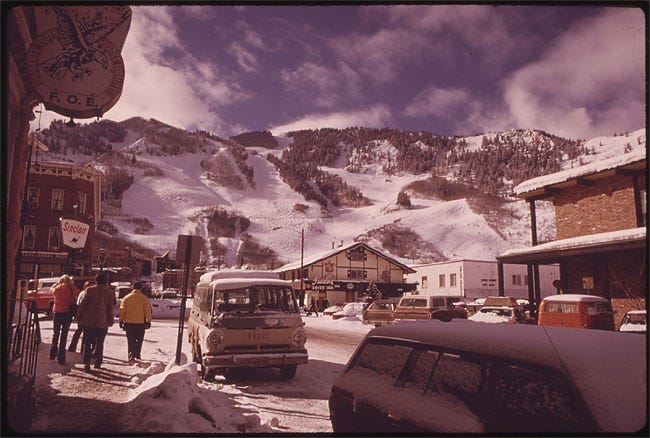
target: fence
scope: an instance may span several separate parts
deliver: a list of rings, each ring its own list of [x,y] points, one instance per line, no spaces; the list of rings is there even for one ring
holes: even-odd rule
[[[29,432],[34,404],[34,391],[38,354],[38,348],[41,342],[38,314],[35,301],[25,301],[21,298],[16,298],[15,294],[7,302],[7,340],[5,353],[7,368],[7,411],[9,427],[16,433],[24,433]]]

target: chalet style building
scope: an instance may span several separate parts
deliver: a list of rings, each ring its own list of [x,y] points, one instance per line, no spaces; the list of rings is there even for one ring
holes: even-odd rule
[[[611,300],[617,325],[626,310],[645,307],[648,291],[646,282],[648,261],[647,244],[647,199],[646,152],[644,148],[639,149],[613,158],[526,181],[514,188],[514,195],[526,200],[530,204],[532,247],[510,250],[497,257],[499,269],[499,291],[502,296],[504,288],[503,266],[507,264],[527,264],[529,282],[528,286],[531,303],[538,305],[540,300],[539,280],[539,265],[557,263],[560,268],[559,293],[588,294],[601,296]],[[537,200],[552,200],[555,210],[556,240],[543,243],[537,242],[535,206]]]
[[[295,290],[304,292],[300,298],[307,298],[307,305],[313,296],[320,304],[326,299],[333,305],[339,303],[358,301],[372,283],[380,291],[382,298],[398,296],[407,291],[414,291],[417,285],[413,283],[406,283],[405,275],[416,272],[411,268],[388,256],[364,243],[355,242],[321,253],[312,255],[299,262],[291,263],[276,269],[282,279],[291,281]]]
[[[94,254],[93,241],[96,221],[100,220],[100,204],[101,174],[89,165],[83,166],[64,163],[34,162],[30,165],[26,186],[25,212],[23,216],[22,238],[19,262],[19,277],[24,278],[32,278],[58,276],[64,273],[74,276],[90,275]],[[61,232],[61,219],[71,219],[88,225],[89,230],[84,248],[74,249],[64,245]]]

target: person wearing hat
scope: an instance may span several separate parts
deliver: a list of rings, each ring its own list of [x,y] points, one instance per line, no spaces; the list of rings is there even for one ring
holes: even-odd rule
[[[122,299],[120,304],[119,319],[120,328],[125,330],[127,338],[128,361],[131,365],[137,360],[141,360],[141,353],[145,330],[150,327],[152,316],[151,306],[148,297],[141,291],[145,285],[141,282],[136,282],[132,291]]]

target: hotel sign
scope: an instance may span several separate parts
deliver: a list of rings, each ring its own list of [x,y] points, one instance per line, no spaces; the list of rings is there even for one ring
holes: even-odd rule
[[[131,10],[129,6],[117,5],[83,6],[78,5],[35,6],[37,33],[27,53],[27,71],[30,84],[42,100],[46,109],[54,111],[62,115],[75,118],[89,118],[102,115],[116,104],[122,92],[125,73],[124,63],[120,53],[130,26],[131,18]]]

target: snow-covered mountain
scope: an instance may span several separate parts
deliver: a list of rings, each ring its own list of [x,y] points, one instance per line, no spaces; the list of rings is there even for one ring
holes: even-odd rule
[[[370,141],[353,147],[343,141],[334,145],[336,152],[326,160],[317,148],[301,152],[318,176],[307,181],[296,191],[296,181],[289,184],[282,178],[280,161],[288,162],[296,137],[275,138],[277,146],[273,148],[241,144],[206,133],[183,131],[152,120],[132,119],[119,123],[104,123],[104,130],[94,126],[94,150],[106,151],[94,156],[70,153],[74,144],[85,141],[69,134],[56,136],[53,129],[42,134],[42,139],[54,152],[39,155],[38,160],[50,161],[60,160],[89,163],[105,174],[102,220],[98,227],[98,235],[136,243],[159,254],[174,253],[178,234],[202,235],[208,243],[204,257],[207,264],[241,265],[274,267],[301,259],[301,234],[304,230],[304,254],[308,255],[357,240],[363,240],[407,264],[463,258],[489,260],[509,249],[530,245],[530,222],[527,204],[501,193],[497,196],[483,193],[475,187],[464,195],[442,196],[430,188],[441,181],[461,184],[465,175],[472,175],[462,161],[449,161],[449,157],[505,144],[518,145],[534,152],[544,141],[556,148],[559,142],[537,131],[510,131],[463,138],[456,136],[444,151],[447,167],[417,174],[395,168],[396,161],[405,153],[388,139]],[[556,168],[562,170],[646,147],[645,128],[634,132],[580,142],[580,153],[571,157],[564,153]],[[538,231],[541,241],[553,239],[555,235],[553,209],[549,202],[539,202],[537,211]],[[345,192],[336,198],[320,196],[333,186]],[[430,154],[427,144],[416,140],[408,147],[418,147]],[[516,182],[504,174],[502,192]],[[309,200],[304,188],[317,194]],[[309,158],[311,152],[321,158]],[[111,135],[103,134],[108,126]]]

